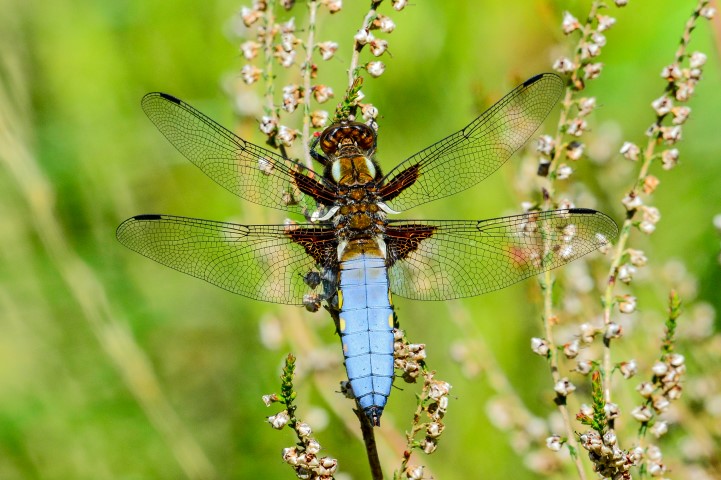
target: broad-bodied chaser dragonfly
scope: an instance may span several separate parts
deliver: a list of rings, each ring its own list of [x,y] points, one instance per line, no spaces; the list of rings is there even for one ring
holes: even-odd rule
[[[245,141],[179,99],[164,93],[150,93],[142,99],[142,108],[159,130],[180,152],[216,182],[242,199],[306,216],[310,221],[277,225],[243,225],[160,214],[139,215],[124,221],[117,229],[117,239],[126,246],[158,262],[238,294],[262,301],[312,306],[324,301],[338,313],[338,325],[348,377],[355,397],[373,425],[378,425],[394,378],[393,343],[394,313],[391,294],[418,300],[444,300],[473,296],[496,290],[571,261],[617,239],[617,224],[603,213],[583,208],[533,212],[485,220],[389,220],[387,216],[460,192],[487,178],[524,144],[547,116],[564,90],[563,81],[554,74],[540,74],[524,82],[464,128],[413,155],[384,175],[374,157],[377,139],[374,129],[363,123],[344,121],[327,127],[311,146],[312,157],[323,166],[322,175],[284,156]]]

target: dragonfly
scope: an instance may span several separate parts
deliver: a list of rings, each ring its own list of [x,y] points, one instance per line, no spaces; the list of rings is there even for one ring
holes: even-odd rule
[[[569,208],[478,220],[405,220],[388,217],[465,190],[487,178],[523,146],[552,110],[565,88],[561,77],[545,72],[523,82],[465,127],[407,158],[384,175],[376,159],[377,135],[374,127],[347,119],[329,126],[309,144],[311,156],[321,166],[315,171],[279,153],[247,142],[178,98],[164,93],[148,93],[141,101],[144,112],[171,144],[210,178],[244,200],[304,216],[305,220],[273,225],[245,225],[162,214],[142,214],[125,220],[117,229],[116,238],[127,247],[162,264],[245,297],[280,304],[303,305],[314,311],[323,302],[337,313],[336,329],[341,339],[344,361],[352,393],[372,425],[378,426],[394,381],[394,295],[416,300],[449,300],[491,292],[567,263],[617,240],[617,224],[603,213],[588,208]]]

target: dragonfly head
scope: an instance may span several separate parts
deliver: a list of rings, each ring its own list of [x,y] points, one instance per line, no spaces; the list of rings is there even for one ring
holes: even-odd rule
[[[352,122],[345,121],[332,125],[324,130],[321,135],[319,141],[321,149],[325,155],[331,157],[350,154],[357,154],[370,156],[374,153],[376,146],[376,134],[372,127],[359,122]]]

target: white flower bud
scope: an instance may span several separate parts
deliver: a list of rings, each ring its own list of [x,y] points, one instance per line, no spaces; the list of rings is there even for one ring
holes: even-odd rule
[[[409,465],[404,472],[407,478],[411,480],[420,480],[423,478],[423,474],[424,466],[417,466]]]
[[[627,159],[633,161],[637,161],[639,157],[640,152],[640,148],[632,142],[624,142],[619,152]]]
[[[299,422],[296,426],[296,430],[298,434],[302,437],[306,437],[309,436],[312,432],[310,425],[306,423],[301,423]]]
[[[652,395],[655,390],[655,388],[653,384],[649,382],[642,382],[642,383],[638,385],[636,389],[642,397],[647,398],[648,398]]]
[[[282,452],[282,457],[285,462],[291,465],[297,465],[298,457],[297,449],[294,447],[290,447],[288,448],[284,448]]]
[[[653,399],[652,404],[655,411],[661,413],[667,410],[670,405],[670,401],[666,397],[662,396],[658,396]]]
[[[700,15],[709,20],[713,18],[716,12],[716,10],[714,7],[706,6],[701,9],[700,14]]]
[[[333,92],[332,88],[326,85],[316,85],[311,88],[313,95],[315,99],[318,103],[323,103],[327,101],[334,96],[334,92]]]
[[[241,76],[244,82],[249,85],[257,82],[260,78],[262,71],[257,66],[247,64],[241,68]]]
[[[624,294],[619,300],[618,306],[621,313],[629,314],[634,312],[636,309],[636,297],[629,294]]]
[[[559,452],[562,447],[563,443],[560,436],[558,435],[553,435],[546,438],[546,447],[555,452]]]
[[[617,437],[613,431],[607,431],[603,436],[603,441],[606,445],[611,446],[615,445],[617,441]]]
[[[560,380],[554,385],[554,389],[558,394],[560,396],[565,397],[569,395],[574,392],[576,388],[574,384],[570,382],[567,378],[564,377]]]
[[[390,33],[394,30],[396,25],[391,18],[387,16],[380,15],[377,19],[379,29],[385,33]]]
[[[661,377],[665,375],[668,371],[668,366],[666,363],[662,362],[659,361],[654,364],[651,369],[654,375]]]
[[[622,202],[626,209],[629,211],[636,209],[643,204],[641,197],[633,192],[631,192],[623,198]]]
[[[531,347],[533,352],[540,356],[547,356],[549,349],[549,345],[544,339],[536,337],[531,338]]]
[[[583,375],[586,375],[591,372],[592,368],[593,368],[593,364],[591,361],[585,360],[580,360],[582,361],[578,361],[576,366],[575,371]]]
[[[556,72],[567,74],[573,72],[577,66],[572,62],[572,60],[566,57],[561,57],[554,62],[552,67]]]
[[[612,402],[607,402],[604,406],[604,412],[607,418],[609,419],[613,419],[618,418],[619,414],[620,416],[620,411],[617,404]]]
[[[631,411],[631,415],[639,422],[647,422],[653,418],[653,413],[649,407],[644,405],[637,407]]]
[[[364,45],[371,42],[375,38],[371,32],[367,29],[362,28],[358,30],[353,39],[360,45]]]
[[[318,441],[314,439],[309,439],[307,444],[306,445],[306,452],[309,454],[316,455],[320,450],[320,445]]]
[[[383,62],[379,61],[374,61],[367,63],[366,68],[369,74],[373,77],[378,77],[383,74],[385,70],[385,66]]]
[[[636,374],[638,370],[638,366],[636,360],[630,360],[626,362],[622,362],[619,364],[619,368],[624,378],[628,379],[632,377]]]
[[[317,47],[321,55],[321,58],[326,61],[332,58],[336,52],[338,48],[338,43],[331,41],[327,41],[325,42],[317,43]]]
[[[369,46],[372,54],[377,57],[382,55],[386,51],[388,46],[388,41],[379,39],[375,39],[370,42]]]
[[[618,278],[621,282],[629,284],[633,278],[633,277],[636,272],[636,267],[630,264],[622,264],[618,269]]]
[[[707,57],[704,53],[696,51],[691,54],[689,62],[691,68],[699,68],[703,66],[707,61]]]
[[[671,365],[675,367],[679,367],[685,363],[685,357],[681,354],[675,353],[673,353],[668,356],[668,360],[670,364]]]
[[[605,31],[609,29],[616,23],[616,19],[612,17],[604,15],[597,15],[598,27],[598,31],[601,32]]]
[[[288,412],[284,410],[273,416],[268,417],[267,420],[271,425],[274,429],[282,429],[288,422],[290,418]]]
[[[562,180],[569,178],[573,171],[571,167],[566,164],[560,164],[556,172],[557,179]]]
[[[578,339],[568,343],[563,346],[563,350],[564,354],[567,358],[572,359],[576,357],[579,353],[580,347]]]
[[[564,11],[563,15],[562,28],[563,32],[567,35],[580,28],[580,23],[577,18],[573,16],[570,12]]]
[[[656,421],[652,428],[651,429],[651,433],[657,438],[658,438],[667,433],[668,429],[668,423],[665,421]]]
[[[433,381],[431,384],[428,395],[428,397],[435,400],[439,400],[443,396],[447,396],[451,387],[449,383],[441,381]]]
[[[400,11],[404,9],[407,4],[407,0],[392,0],[392,3],[393,7],[396,11]]]
[[[426,429],[426,433],[429,437],[434,438],[436,438],[440,436],[445,427],[445,425],[437,422],[433,422],[429,424],[428,425]]]
[[[342,6],[342,0],[324,0],[324,2],[330,13],[332,14],[336,13],[341,10]]]
[[[623,330],[621,326],[614,322],[610,322],[607,326],[606,330],[604,334],[604,338],[609,339],[614,339],[619,338],[622,334]]]

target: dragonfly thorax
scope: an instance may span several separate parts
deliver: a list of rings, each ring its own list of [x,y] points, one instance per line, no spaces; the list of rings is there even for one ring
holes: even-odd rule
[[[355,155],[351,156],[344,156],[334,159],[331,168],[331,174],[333,181],[340,185],[351,186],[360,186],[365,185],[376,179],[378,172],[374,161],[363,155]]]

